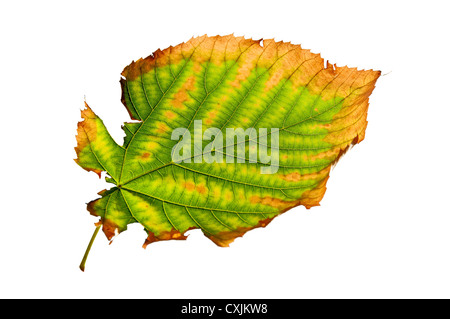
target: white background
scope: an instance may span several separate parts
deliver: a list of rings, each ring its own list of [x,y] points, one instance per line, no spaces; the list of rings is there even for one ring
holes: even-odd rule
[[[450,62],[448,6],[445,1],[257,1],[125,1],[77,1],[71,4],[61,1],[3,1],[0,7],[1,170],[0,235],[0,298],[12,298],[446,298],[450,297],[449,121],[450,117],[449,86]],[[129,118],[120,101],[120,73],[131,61],[199,35],[233,34],[255,39],[270,38],[300,44],[334,63],[383,72],[371,97],[366,139],[347,153],[332,171],[327,192],[320,206],[308,210],[298,207],[275,219],[267,228],[251,231],[227,248],[218,248],[198,231],[191,231],[188,240],[156,243],[143,250],[141,246],[146,236],[140,225],[132,225],[109,245],[103,233],[99,233],[88,260],[85,274],[77,268],[97,221],[85,209],[85,203],[97,197],[96,193],[108,186],[104,180],[83,170],[74,163],[75,132],[84,98],[102,119],[115,139],[121,143],[123,135],[120,125]]]

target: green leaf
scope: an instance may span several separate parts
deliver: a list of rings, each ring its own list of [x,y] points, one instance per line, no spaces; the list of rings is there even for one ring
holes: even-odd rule
[[[321,57],[297,45],[271,40],[258,41],[231,36],[202,36],[176,46],[154,52],[151,56],[131,63],[122,73],[122,101],[134,122],[124,124],[125,137],[123,147],[116,144],[106,130],[102,122],[88,106],[82,113],[84,119],[78,126],[77,163],[85,169],[99,173],[104,170],[109,176],[108,180],[116,185],[87,205],[91,215],[100,216],[100,223],[108,239],[125,230],[130,223],[141,223],[148,235],[145,245],[156,241],[174,239],[186,239],[185,232],[191,229],[201,229],[206,236],[219,246],[227,246],[236,238],[257,227],[264,227],[276,216],[298,205],[308,208],[318,205],[324,195],[331,167],[350,146],[363,140],[367,121],[368,99],[381,72],[372,70],[364,71],[325,63]],[[229,136],[227,129],[255,130],[257,136],[247,135],[241,140]],[[182,134],[174,134],[183,128]],[[270,149],[266,155],[264,148]]]

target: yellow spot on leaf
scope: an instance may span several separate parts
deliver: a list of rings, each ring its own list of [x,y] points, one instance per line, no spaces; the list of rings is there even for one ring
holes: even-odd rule
[[[215,198],[219,198],[221,193],[221,189],[219,187],[215,187],[213,191],[213,197]]]
[[[156,149],[159,145],[158,143],[154,142],[148,142],[146,145],[146,149],[151,150],[152,150]]]
[[[226,190],[223,194],[223,197],[226,199],[224,200],[231,201],[233,200],[233,195],[231,191]]]

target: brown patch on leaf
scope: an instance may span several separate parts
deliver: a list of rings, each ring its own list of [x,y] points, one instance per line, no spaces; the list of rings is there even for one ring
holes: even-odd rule
[[[296,182],[301,180],[301,176],[303,176],[298,172],[294,172],[289,174],[284,175],[280,175],[280,178],[287,181],[292,181]]]
[[[202,184],[199,184],[197,185],[192,182],[188,181],[182,184],[182,185],[187,191],[191,192],[194,191],[194,190],[203,195],[207,193],[208,189]]]
[[[205,118],[204,122],[208,125],[212,124],[213,123],[213,119],[216,118],[218,111],[215,109],[207,113],[208,118]]]
[[[193,67],[193,71],[196,73],[200,73],[202,70],[202,65],[196,61],[195,60]]]
[[[297,200],[291,201],[287,201],[272,197],[268,196],[262,198],[257,196],[252,196],[249,201],[253,204],[259,204],[269,206],[277,209],[281,211],[282,210],[288,209],[294,207],[298,205],[298,201]]]
[[[205,194],[207,192],[207,188],[203,185],[198,185],[196,188],[197,192],[201,194]]]
[[[169,129],[167,125],[163,122],[159,122],[156,124],[157,128],[157,133],[162,134],[168,131]]]
[[[318,153],[319,154],[308,155],[307,157],[309,161],[313,161],[327,159],[333,158],[332,159],[336,158],[339,154],[341,150],[341,147],[338,146],[330,149],[324,152]]]
[[[164,116],[169,119],[173,119],[177,117],[177,114],[169,110],[168,110],[164,112]]]
[[[252,196],[251,198],[250,196],[250,203],[255,204],[259,203],[260,201],[260,197],[256,196]]]
[[[173,229],[170,231],[165,231],[161,232],[157,237],[153,232],[149,231],[148,232],[148,236],[143,245],[144,250],[149,244],[150,244],[154,242],[168,240],[186,240],[188,236],[185,236],[184,233],[179,232],[178,230]]]
[[[147,159],[152,155],[148,152],[144,152],[141,156],[142,159]]]
[[[96,210],[95,207],[96,203],[102,198],[100,198],[89,202],[87,205],[87,209],[91,215],[95,216],[99,216],[99,215]]]
[[[201,64],[207,61],[214,64],[218,65],[223,63],[225,57],[229,60],[233,60],[237,59],[240,53],[245,50],[251,45],[257,44],[259,41],[237,37],[233,35],[221,36],[211,36],[203,35],[203,36],[192,38],[188,41],[162,50],[159,49],[149,56],[145,58],[134,61],[123,70],[122,75],[128,80],[134,80],[144,73],[148,73],[157,67],[162,67],[171,64],[176,64],[188,58],[194,62],[194,72],[201,72]],[[210,52],[214,52],[213,56]]]
[[[310,208],[315,206],[319,206],[322,199],[325,193],[326,189],[326,184],[328,180],[329,176],[328,176],[322,180],[314,189],[306,191],[303,193],[297,205],[302,205],[306,207],[304,208],[310,209]]]
[[[347,97],[348,103],[352,104],[354,99],[358,99],[359,92],[374,83],[380,75],[380,71],[366,70],[358,70],[354,68],[338,67],[321,58],[320,54],[316,54],[298,45],[272,39],[260,40],[247,39],[231,35],[210,37],[206,35],[194,38],[186,42],[163,50],[158,50],[146,58],[133,62],[125,68],[122,74],[127,80],[132,81],[155,68],[177,63],[182,60],[191,60],[194,65],[194,72],[198,74],[201,68],[201,64],[207,62],[219,65],[228,60],[238,61],[238,66],[236,78],[228,83],[233,88],[241,86],[241,82],[247,80],[255,66],[268,69],[269,78],[265,85],[267,90],[271,90],[283,80],[288,78],[292,83],[294,89],[307,86],[312,95],[320,95],[322,99],[329,100],[338,97]]]
[[[220,232],[213,235],[204,233],[206,237],[207,237],[211,240],[217,245],[221,247],[228,247],[236,238],[241,237],[247,232],[251,230],[256,228],[265,227],[272,221],[274,217],[268,219],[260,220],[257,225],[248,227],[240,227],[235,230]]]
[[[77,141],[77,145],[75,149],[78,155],[81,150],[85,148],[90,142],[96,139],[97,133],[97,127],[95,121],[98,117],[96,115],[91,109],[85,101],[85,108],[87,109],[81,110],[81,116],[83,120],[78,122],[77,129],[77,135],[76,137]]]
[[[183,186],[186,190],[191,191],[195,190],[195,184],[192,182],[185,182],[183,185]]]
[[[284,71],[283,69],[279,69],[274,72],[273,73],[265,84],[265,88],[264,91],[267,92],[271,90],[280,83],[284,76]]]
[[[320,180],[324,178],[328,175],[331,169],[331,165],[330,165],[325,168],[315,173],[306,174],[302,175],[298,172],[295,172],[287,174],[280,174],[279,177],[284,180],[287,181],[292,182],[296,182],[310,180]]]
[[[370,70],[364,71],[346,67],[341,68],[334,66],[336,77],[328,87],[334,88],[334,95],[343,98],[341,111],[335,114],[331,123],[324,128],[330,132],[324,139],[325,142],[335,146],[331,151],[335,157],[334,164],[338,161],[341,156],[352,146],[361,142],[364,138],[367,125],[367,115],[369,104],[369,97],[374,89],[376,81],[382,72]],[[349,141],[344,144],[341,143],[344,141]],[[326,157],[331,154],[325,154]]]
[[[221,247],[227,247],[238,237],[242,237],[247,232],[255,228],[267,226],[274,218],[279,216],[285,212],[297,206],[302,205],[309,209],[314,206],[318,206],[324,195],[326,190],[326,184],[329,177],[328,175],[313,190],[305,191],[302,195],[300,199],[292,201],[285,201],[267,196],[263,198],[257,196],[253,196],[249,199],[251,203],[258,203],[276,208],[279,210],[279,215],[259,221],[257,225],[253,227],[241,227],[235,230],[221,232],[213,235],[204,233],[205,235],[217,245]]]
[[[92,168],[86,167],[81,165],[79,160],[81,152],[92,142],[96,140],[97,136],[97,129],[96,120],[98,119],[97,115],[93,112],[85,101],[85,108],[87,109],[81,110],[81,117],[84,119],[78,123],[77,128],[77,136],[76,134],[77,145],[75,149],[77,157],[74,161],[84,169],[88,171],[94,171],[101,179],[101,174],[102,170],[96,168]]]
[[[217,110],[213,110],[207,113],[207,114],[209,118],[214,119],[217,115]]]
[[[106,219],[106,220],[102,218],[97,224],[96,222],[96,226],[101,225],[103,225],[102,229],[105,235],[110,242],[116,235],[121,232],[119,228],[115,223],[108,219]]]
[[[189,98],[188,91],[192,91],[194,89],[195,85],[195,80],[196,80],[194,75],[188,77],[186,81],[180,89],[174,94],[174,98],[171,102],[172,106],[178,109],[183,109],[185,108],[184,104]]]

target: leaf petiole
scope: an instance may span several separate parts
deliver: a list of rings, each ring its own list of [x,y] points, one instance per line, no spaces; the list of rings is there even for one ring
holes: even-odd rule
[[[100,225],[98,226],[97,226],[93,234],[86,250],[82,260],[79,267],[84,273],[85,268],[85,264],[91,248],[96,237],[100,229],[101,225]]]

